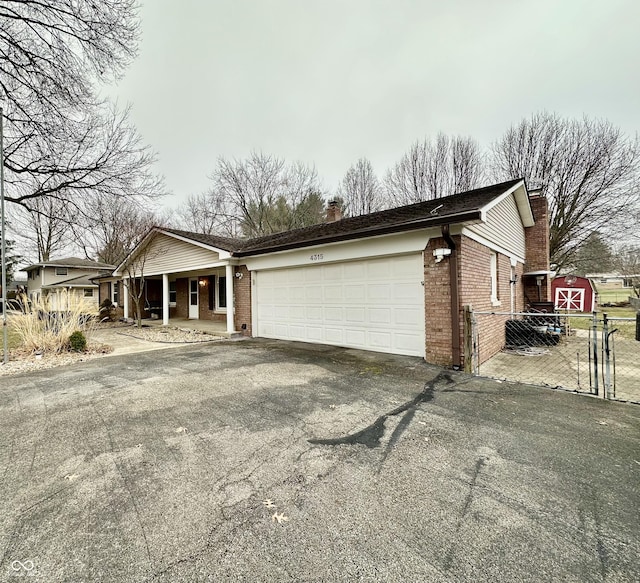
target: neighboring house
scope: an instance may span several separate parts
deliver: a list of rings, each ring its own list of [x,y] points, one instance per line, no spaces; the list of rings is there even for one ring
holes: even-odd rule
[[[633,280],[640,278],[640,274],[625,275],[617,273],[591,273],[584,276],[592,281],[598,289],[606,290],[607,289],[620,289],[633,287]]]
[[[97,307],[99,302],[99,293],[98,285],[91,279],[99,275],[111,272],[115,266],[84,259],[72,257],[42,262],[31,265],[24,269],[27,273],[27,293],[31,301],[47,301],[50,309],[55,310],[65,309],[67,298],[71,296],[82,298],[88,303]]]
[[[549,236],[546,198],[528,193],[524,180],[513,181],[425,202],[248,240],[238,240],[164,228],[152,228],[129,256],[113,271],[112,278],[122,279],[128,287],[130,277],[146,277],[146,304],[159,306],[164,325],[174,317],[225,321],[228,332],[240,331],[249,336],[293,340],[423,357],[430,363],[460,367],[463,363],[463,306],[472,304],[475,310],[508,312],[524,310],[526,299],[550,301],[549,268]],[[501,320],[484,318],[478,326],[496,329],[480,331],[491,340],[480,347],[480,361],[486,360],[504,345],[504,325]],[[129,294],[121,294],[125,316],[131,315],[132,306]]]
[[[585,277],[580,277],[572,275],[567,275],[554,278],[552,282],[552,295],[555,308],[559,310],[564,310],[584,312],[592,312],[596,306],[596,292],[591,280]]]

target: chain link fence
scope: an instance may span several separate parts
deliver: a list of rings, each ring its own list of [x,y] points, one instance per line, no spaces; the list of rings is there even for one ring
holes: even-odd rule
[[[605,398],[640,403],[640,340],[640,319],[628,317],[611,317],[604,313],[583,314],[527,312],[516,313],[502,312],[474,312],[469,310],[466,320],[466,353],[471,362],[467,369],[478,375],[587,393]]]

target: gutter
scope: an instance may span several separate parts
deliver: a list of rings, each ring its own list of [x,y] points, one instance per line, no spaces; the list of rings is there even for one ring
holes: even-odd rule
[[[377,225],[341,233],[325,235],[302,241],[296,241],[273,245],[268,247],[246,250],[241,249],[231,252],[232,257],[238,258],[248,257],[315,246],[330,243],[366,238],[374,236],[405,232],[439,226],[446,222],[448,224],[455,218],[455,224],[482,220],[480,211],[470,211],[458,213],[436,218],[423,218],[398,224],[386,225]]]
[[[452,348],[453,370],[461,370],[460,333],[459,315],[460,311],[457,247],[450,235],[450,224],[442,225],[442,235],[451,252],[449,259],[450,291],[451,332]]]

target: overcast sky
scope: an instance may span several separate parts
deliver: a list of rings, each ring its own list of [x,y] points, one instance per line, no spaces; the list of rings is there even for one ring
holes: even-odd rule
[[[416,139],[443,133],[473,136],[486,147],[512,124],[537,111],[546,110],[568,116],[604,117],[633,135],[640,127],[640,81],[639,0],[424,0],[420,1],[302,0],[146,0],[141,10],[142,30],[140,53],[123,80],[109,92],[122,105],[131,102],[133,119],[144,139],[159,153],[158,168],[173,195],[165,204],[175,206],[190,194],[206,191],[218,156],[244,158],[253,149],[315,165],[327,191],[332,193],[345,172],[359,157],[369,157],[380,179]]]

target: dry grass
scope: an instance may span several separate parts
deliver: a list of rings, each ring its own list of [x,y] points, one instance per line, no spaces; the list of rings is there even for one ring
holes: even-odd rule
[[[11,325],[12,333],[18,336],[21,349],[31,353],[38,352],[52,354],[58,354],[69,350],[69,338],[74,331],[82,331],[88,340],[96,325],[97,308],[78,295],[71,293],[63,292],[57,305],[64,306],[64,310],[51,310],[47,301],[33,301],[32,306],[32,312],[25,314],[14,314],[11,319]]]

